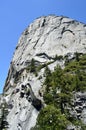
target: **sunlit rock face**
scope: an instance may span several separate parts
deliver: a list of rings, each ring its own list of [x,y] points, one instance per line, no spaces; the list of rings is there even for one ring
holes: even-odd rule
[[[33,58],[38,61],[43,62],[50,60],[49,57],[53,57],[57,54],[58,55],[64,55],[68,53],[80,52],[84,53],[86,50],[86,26],[83,24],[73,20],[66,17],[49,16],[47,17],[42,17],[37,19],[31,24],[30,25],[23,33],[20,38],[17,46],[16,49],[15,53],[13,57],[13,62],[14,62],[17,69],[21,67],[24,67],[26,63],[30,61]],[[38,55],[44,53],[47,55]]]
[[[56,16],[48,16],[46,17],[44,16],[37,19],[31,24],[30,24],[22,34],[20,38],[14,54],[11,63],[6,81],[4,88],[4,95],[1,99],[1,104],[6,102],[8,106],[8,110],[7,121],[9,125],[8,126],[7,130],[29,130],[36,124],[36,120],[39,112],[42,107],[44,107],[44,104],[42,94],[40,94],[40,89],[42,88],[45,77],[44,74],[45,67],[41,67],[39,71],[35,72],[35,70],[30,67],[35,65],[36,68],[42,65],[49,63],[48,67],[53,71],[55,66],[58,64],[62,67],[64,67],[64,60],[54,61],[55,56],[62,56],[69,55],[69,58],[73,57],[74,53],[77,52],[82,53],[86,53],[86,25],[69,18],[61,16],[60,17]],[[86,122],[86,119],[84,115],[82,121]],[[84,110],[82,113],[82,116],[85,112],[86,113]],[[34,59],[33,63],[32,59]]]

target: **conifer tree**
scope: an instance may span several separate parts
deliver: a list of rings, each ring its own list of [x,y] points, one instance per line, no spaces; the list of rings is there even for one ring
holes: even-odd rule
[[[32,73],[36,71],[35,65],[35,61],[32,57],[31,64],[30,72],[32,72]]]
[[[0,122],[0,130],[4,130],[7,129],[9,124],[8,125],[7,118],[8,113],[7,104],[5,102],[3,105],[2,103],[1,109]]]

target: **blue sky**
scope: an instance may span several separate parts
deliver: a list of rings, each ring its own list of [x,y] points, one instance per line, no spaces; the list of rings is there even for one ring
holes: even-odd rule
[[[6,79],[10,63],[10,62],[12,59],[13,53],[17,44],[19,38],[21,34],[28,25],[35,19],[40,16],[45,15],[54,14],[59,16],[60,15],[68,16],[69,17],[75,19],[84,23],[86,23],[86,0],[13,0],[15,1],[9,0],[3,0],[1,1],[0,2],[0,43],[1,47],[0,52],[0,59],[1,63],[0,64],[0,92],[2,92],[2,88],[4,87],[5,79]]]

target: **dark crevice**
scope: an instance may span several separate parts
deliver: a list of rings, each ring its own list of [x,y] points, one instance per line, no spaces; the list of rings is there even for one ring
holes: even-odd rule
[[[46,20],[44,19],[41,25],[41,27],[44,27],[45,25]]]
[[[28,35],[29,33],[27,28],[24,33],[24,35]]]
[[[33,47],[34,50],[36,46],[39,40],[40,39],[38,39]]]
[[[61,17],[59,26],[59,28],[62,23],[62,21],[64,17]]]
[[[74,36],[75,34],[72,30],[68,29],[64,29],[66,28],[64,26],[61,33],[62,36],[63,34],[64,33],[68,31],[72,33]]]
[[[45,53],[40,53],[35,55],[37,56],[41,57],[39,56],[45,57],[50,60],[53,59],[53,58],[49,56]]]
[[[77,21],[73,20],[72,21],[64,22],[63,23],[63,24],[67,23],[68,24],[73,24]]]

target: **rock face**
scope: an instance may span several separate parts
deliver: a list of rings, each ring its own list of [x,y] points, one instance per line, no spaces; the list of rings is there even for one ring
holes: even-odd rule
[[[43,99],[39,92],[39,91],[42,87],[44,79],[44,65],[48,63],[51,70],[53,70],[56,65],[59,64],[63,67],[64,67],[64,60],[56,61],[54,63],[54,59],[56,55],[58,56],[62,56],[69,55],[70,57],[71,58],[75,52],[84,53],[86,53],[86,25],[69,18],[61,16],[60,17],[54,16],[48,16],[46,17],[42,17],[37,19],[31,24],[27,28],[22,34],[20,38],[13,57],[8,74],[4,88],[4,93],[3,100],[8,104],[8,108],[9,112],[7,116],[7,120],[9,124],[9,128],[6,129],[11,130],[30,130],[36,123],[36,119],[40,110],[42,106]],[[31,66],[35,66],[41,67],[37,74],[35,69],[31,68]],[[83,117],[84,122],[86,123],[86,117]],[[31,89],[27,84],[29,83],[31,85]],[[82,112],[86,114],[86,110]]]
[[[56,54],[59,55],[64,55],[68,53],[80,52],[84,53],[86,50],[86,30],[86,26],[83,24],[73,20],[65,17],[49,16],[47,17],[42,17],[35,20],[23,33],[20,38],[12,61],[15,65],[17,69],[21,69],[22,68],[33,58],[36,60],[40,62],[45,62],[53,58]]]

